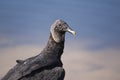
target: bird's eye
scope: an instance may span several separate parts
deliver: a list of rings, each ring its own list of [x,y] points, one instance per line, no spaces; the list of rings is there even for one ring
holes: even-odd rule
[[[63,25],[59,24],[59,28],[60,27]]]

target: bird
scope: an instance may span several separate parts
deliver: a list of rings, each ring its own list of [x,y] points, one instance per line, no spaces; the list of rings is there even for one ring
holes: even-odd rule
[[[76,32],[72,29],[69,26],[66,22],[61,19],[57,19],[59,20],[55,20],[55,22],[51,25],[50,30],[50,34],[47,44],[40,53],[40,54],[37,55],[26,59],[24,60],[16,60],[17,64],[12,68],[8,71],[8,73],[1,79],[4,80],[64,80],[65,75],[65,71],[63,67],[63,64],[61,60],[61,56],[63,53],[64,49],[65,37],[65,33],[68,32],[74,35],[76,35]]]

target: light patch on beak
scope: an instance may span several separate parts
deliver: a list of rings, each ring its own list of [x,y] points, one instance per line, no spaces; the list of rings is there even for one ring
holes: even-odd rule
[[[66,31],[74,35],[75,37],[76,33],[76,32],[69,28],[67,28]]]

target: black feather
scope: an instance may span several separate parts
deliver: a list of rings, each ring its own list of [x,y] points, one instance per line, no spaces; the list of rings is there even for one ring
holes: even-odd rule
[[[40,54],[34,57],[29,58],[25,60],[24,60],[23,64],[21,60],[19,61],[17,60],[18,63],[20,62],[22,64],[18,64],[8,72],[4,78],[1,80],[24,80],[21,78],[25,78],[29,76],[30,75],[35,75],[34,71],[35,72],[38,70],[39,73],[42,74],[44,73],[40,73],[41,72],[44,72],[44,70],[48,69],[48,72],[50,72],[49,68],[50,69],[53,69],[54,72],[54,68],[57,67],[61,67],[62,71],[63,71],[64,71],[62,67],[62,63],[60,59],[62,52],[63,54],[64,42],[56,43],[53,39],[51,35],[51,33],[49,39],[49,40],[47,44],[47,45]],[[63,73],[65,72],[61,72]],[[59,74],[59,71],[58,72]]]

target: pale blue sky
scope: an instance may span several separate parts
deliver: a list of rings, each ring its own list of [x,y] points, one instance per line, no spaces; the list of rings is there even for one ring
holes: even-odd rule
[[[40,42],[40,36],[42,36],[43,37],[41,41],[42,41],[48,37],[49,31],[50,26],[55,20],[60,18],[66,21],[72,28],[76,30],[78,38],[78,40],[83,39],[92,39],[93,41],[96,40],[100,44],[92,46],[94,50],[94,47],[100,49],[98,48],[109,47],[120,47],[120,36],[119,38],[120,30],[120,4],[119,6],[120,2],[119,0],[58,0],[33,0],[0,0],[0,39],[4,37],[9,38],[7,39],[12,38],[10,39],[14,40],[14,43],[10,44],[11,45],[21,44],[30,43],[28,44]],[[0,47],[5,46],[9,45],[8,44],[2,43],[1,42]],[[43,36],[44,34],[44,38]]]

